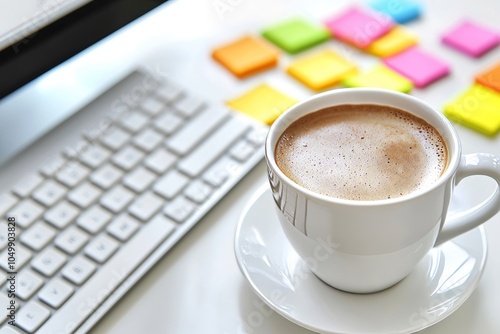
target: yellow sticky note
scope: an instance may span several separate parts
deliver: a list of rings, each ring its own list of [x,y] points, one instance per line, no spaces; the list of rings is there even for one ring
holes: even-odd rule
[[[328,50],[303,58],[297,60],[290,65],[287,70],[288,73],[312,89],[318,91],[328,88],[340,82],[346,76],[356,73],[357,70],[355,65],[333,52]]]
[[[445,106],[444,114],[451,120],[455,121],[487,135],[494,136],[500,129],[500,94],[495,91],[478,84],[475,84],[457,98]]]
[[[226,102],[228,106],[236,110],[244,113],[252,117],[269,125],[271,125],[280,114],[298,101],[267,85],[263,84],[234,99]]]
[[[383,88],[398,91],[405,93],[409,93],[413,87],[413,85],[411,81],[388,68],[382,65],[379,65],[366,72],[352,75],[345,78],[342,82],[345,87],[368,87]]]
[[[388,57],[394,55],[403,51],[407,49],[412,46],[416,45],[418,41],[416,36],[401,27],[397,26],[385,35],[380,38],[369,45],[366,51],[374,55],[381,57]]]

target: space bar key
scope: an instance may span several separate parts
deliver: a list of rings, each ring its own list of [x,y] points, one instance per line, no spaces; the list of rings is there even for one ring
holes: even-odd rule
[[[130,240],[104,265],[90,278],[88,282],[73,295],[64,306],[49,319],[37,332],[37,334],[54,334],[73,333],[110,294],[133,272],[136,267],[140,265],[155,248],[175,229],[176,224],[165,217],[161,216],[157,216],[149,222]]]

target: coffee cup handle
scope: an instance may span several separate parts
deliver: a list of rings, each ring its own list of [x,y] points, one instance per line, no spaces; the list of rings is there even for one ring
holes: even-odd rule
[[[500,158],[490,154],[482,153],[462,155],[461,161],[456,173],[455,185],[468,176],[479,175],[483,175],[491,177],[496,181],[497,185],[494,193],[481,203],[468,210],[454,214],[447,218],[439,234],[434,246],[437,246],[455,237],[481,225],[500,211]]]

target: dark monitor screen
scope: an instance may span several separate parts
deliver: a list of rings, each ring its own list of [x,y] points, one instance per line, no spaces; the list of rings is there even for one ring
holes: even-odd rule
[[[142,15],[168,0],[93,0],[20,40],[14,41],[11,45],[0,50],[0,100],[4,97],[48,71]]]

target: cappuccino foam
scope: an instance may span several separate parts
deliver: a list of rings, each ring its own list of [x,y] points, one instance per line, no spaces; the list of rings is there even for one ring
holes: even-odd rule
[[[447,150],[443,139],[436,129],[423,120],[405,111],[387,106],[361,104],[363,105],[343,105],[326,108],[306,115],[289,126],[280,137],[276,146],[275,155],[276,162],[281,171],[296,183],[314,192],[337,198],[353,200],[378,200],[399,197],[429,186],[436,182],[446,168],[447,160]]]

